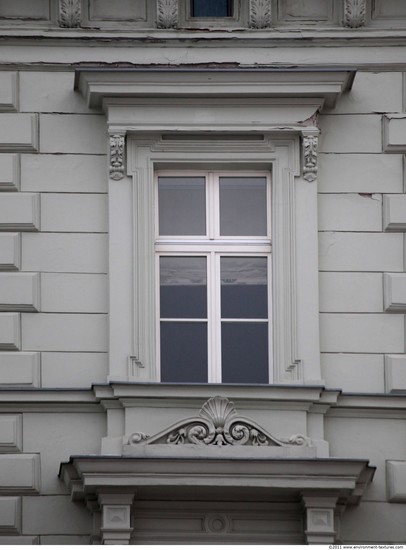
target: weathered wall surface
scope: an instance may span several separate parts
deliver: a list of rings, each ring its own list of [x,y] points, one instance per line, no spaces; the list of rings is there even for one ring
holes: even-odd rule
[[[0,261],[0,369],[1,389],[54,388],[88,388],[94,383],[106,381],[108,340],[107,327],[107,271],[106,149],[103,116],[90,113],[73,92],[73,72],[1,71],[0,76],[2,89],[0,123],[1,130]],[[105,430],[105,415],[78,403],[61,407],[57,397],[53,405],[25,404],[23,413],[2,401],[0,417],[0,457],[1,497],[0,544],[88,544],[92,517],[80,505],[71,503],[66,487],[58,479],[59,464],[71,454],[98,453]],[[24,401],[30,398],[25,395],[19,397]]]
[[[332,112],[320,117],[321,134],[319,188],[319,216],[321,345],[323,372],[327,385],[352,392],[382,392],[393,389],[385,387],[384,364],[388,370],[391,356],[404,353],[404,319],[402,309],[395,306],[396,299],[388,287],[394,278],[402,288],[406,283],[404,272],[404,232],[391,228],[391,222],[385,218],[383,205],[388,201],[402,200],[404,196],[403,169],[403,156],[400,152],[391,154],[383,152],[382,133],[384,117],[403,113],[402,73],[359,72],[355,78],[353,88]]]

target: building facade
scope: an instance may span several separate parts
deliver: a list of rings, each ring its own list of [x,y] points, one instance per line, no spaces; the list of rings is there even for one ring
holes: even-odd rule
[[[406,288],[405,260],[406,202],[403,165],[406,148],[406,7],[401,0],[114,0],[0,0],[0,544],[167,544],[171,543],[330,544],[403,543],[406,539],[406,369],[405,336]]]

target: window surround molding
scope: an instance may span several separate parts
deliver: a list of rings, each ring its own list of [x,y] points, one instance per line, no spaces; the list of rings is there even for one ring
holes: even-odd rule
[[[101,108],[106,112],[110,149],[109,211],[110,337],[110,381],[158,382],[155,357],[154,196],[154,171],[161,169],[270,170],[272,179],[273,348],[274,384],[321,384],[319,333],[317,211],[317,113],[325,107],[332,107],[340,94],[351,86],[355,72],[349,70],[259,69],[144,68],[136,69],[81,69],[77,70],[75,85],[92,108]]]

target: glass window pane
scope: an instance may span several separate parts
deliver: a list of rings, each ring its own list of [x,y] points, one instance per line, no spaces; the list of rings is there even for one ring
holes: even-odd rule
[[[267,214],[266,181],[266,177],[220,177],[220,234],[223,236],[267,236]]]
[[[158,177],[159,228],[159,235],[206,235],[206,212],[205,181],[205,177]]]
[[[267,261],[267,257],[222,257],[220,261],[221,277],[221,314],[222,318],[244,318],[259,319],[268,317]]]
[[[236,323],[228,322],[222,322],[222,383],[258,383],[263,383],[267,384],[269,379],[268,368],[268,323],[254,323],[240,322]]]
[[[191,13],[192,17],[223,17],[232,16],[231,7],[231,0],[191,0]]]
[[[207,361],[207,324],[203,322],[196,322],[192,323],[182,322],[161,322],[161,382],[170,382],[207,383],[208,380],[207,375],[208,370]]]
[[[184,257],[166,256],[160,258],[160,314],[161,318],[207,318],[207,278],[206,257]]]

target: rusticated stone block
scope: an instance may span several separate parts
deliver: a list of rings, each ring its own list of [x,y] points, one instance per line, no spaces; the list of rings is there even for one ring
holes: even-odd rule
[[[0,116],[0,152],[31,151],[36,151],[38,147],[38,117],[34,114],[2,114]]]
[[[18,414],[0,414],[0,453],[7,453],[11,452],[13,453],[22,451],[22,416]],[[0,384],[1,382],[1,362],[0,364]]]
[[[37,454],[24,454],[14,455],[9,454],[5,455],[0,455],[0,494],[14,495],[31,494],[37,494],[40,489],[40,456]]]
[[[9,233],[7,234],[0,234],[0,271],[9,271],[19,270],[21,265],[21,244],[20,235],[17,233]]]
[[[1,195],[0,208],[0,231],[38,231],[40,223],[40,201],[39,194],[27,193],[4,193]]]

